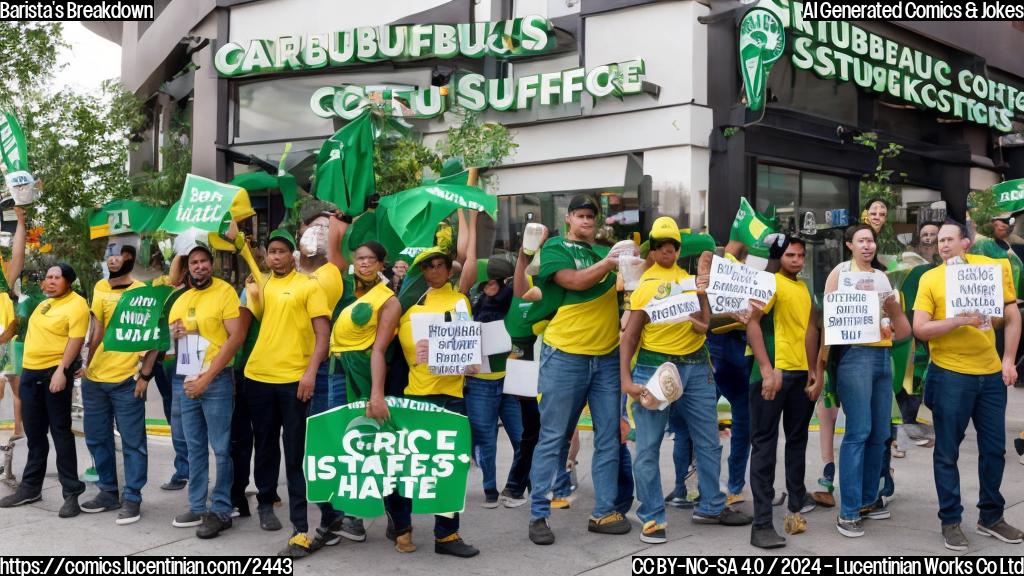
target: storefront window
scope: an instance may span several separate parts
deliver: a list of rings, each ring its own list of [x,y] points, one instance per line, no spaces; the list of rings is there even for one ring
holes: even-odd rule
[[[771,106],[786,108],[847,124],[857,124],[857,90],[854,84],[836,79],[827,80],[819,78],[811,72],[795,69],[787,56],[775,63],[768,78],[769,102]]]
[[[765,164],[758,164],[756,205],[758,210],[764,212],[772,205],[776,208],[779,219],[785,228],[798,229],[803,225],[796,220],[804,212],[809,211],[813,212],[816,223],[820,225],[825,223],[825,214],[828,210],[849,208],[850,188],[850,180],[843,177]]]
[[[564,223],[570,200],[579,192],[543,193],[503,196],[499,197],[499,204],[494,247],[496,251],[517,251],[521,245],[523,231],[527,223],[538,222],[548,227],[552,234],[564,234]],[[588,192],[597,198],[602,208],[602,220],[599,227],[598,242],[611,243],[632,237],[633,232],[640,232],[638,195],[635,190],[623,191]]]

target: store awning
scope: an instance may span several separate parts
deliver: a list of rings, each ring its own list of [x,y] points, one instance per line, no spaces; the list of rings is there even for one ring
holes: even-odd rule
[[[620,188],[637,185],[642,171],[638,169],[629,171],[630,159],[626,154],[604,157],[526,166],[515,166],[491,170],[487,172],[498,177],[489,180],[488,189],[498,195],[512,195],[545,192],[562,192],[584,190]]]

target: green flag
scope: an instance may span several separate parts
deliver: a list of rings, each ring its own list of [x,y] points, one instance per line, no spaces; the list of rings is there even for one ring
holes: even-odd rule
[[[359,215],[365,211],[367,198],[375,193],[373,124],[368,110],[350,122],[324,143],[317,156],[315,195],[319,198],[335,205],[341,210],[352,215]]]
[[[995,197],[996,205],[1000,211],[1009,212],[1014,212],[1024,210],[1024,179],[1018,179],[1000,183],[994,186],[990,189]]]
[[[8,173],[28,170],[27,151],[27,142],[21,127],[14,115],[9,112],[1,112],[0,117],[0,156]]]
[[[308,418],[306,422],[306,442],[303,466],[309,502],[330,502],[337,509],[357,517],[377,517],[385,514],[383,498],[394,491],[412,500],[413,514],[432,514],[460,512],[464,507],[470,459],[471,435],[468,419],[464,416],[445,410],[430,402],[410,397],[402,398],[386,397],[391,419],[382,423],[365,416],[366,402],[358,401]]]
[[[757,213],[745,198],[740,197],[740,205],[731,228],[729,241],[739,241],[746,245],[750,253],[763,258],[767,258],[769,254],[768,248],[763,242],[764,237],[771,233],[775,232],[773,223]]]
[[[188,173],[184,186],[181,199],[172,206],[162,223],[161,228],[169,232],[179,234],[193,227],[215,233],[224,233],[233,216],[253,213],[245,188],[219,182]]]
[[[168,212],[168,208],[164,207],[146,205],[136,201],[128,200],[116,200],[108,203],[99,208],[92,211],[89,216],[90,239],[94,239],[114,235],[129,233],[150,233],[156,231],[160,226]]]
[[[105,332],[103,342],[105,350],[113,352],[139,352],[151,350],[167,350],[170,344],[167,320],[162,314],[165,301],[174,289],[170,286],[144,286],[126,291],[119,300]]]

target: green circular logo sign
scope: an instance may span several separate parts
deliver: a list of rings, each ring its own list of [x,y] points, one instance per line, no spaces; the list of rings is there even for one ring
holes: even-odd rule
[[[767,76],[771,67],[781,56],[785,47],[785,36],[783,22],[774,12],[763,8],[753,8],[744,15],[739,27],[739,62],[747,97],[747,107],[752,110],[760,110],[764,104],[764,94]]]

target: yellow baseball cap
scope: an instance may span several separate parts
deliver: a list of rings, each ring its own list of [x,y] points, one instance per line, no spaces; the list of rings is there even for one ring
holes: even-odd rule
[[[650,239],[665,239],[680,242],[681,237],[679,228],[673,218],[667,216],[663,216],[655,220],[652,226],[650,234]]]
[[[452,262],[452,259],[450,255],[439,247],[437,246],[433,246],[419,253],[413,261],[412,266],[418,266],[423,263],[439,257],[446,259],[450,266]]]

